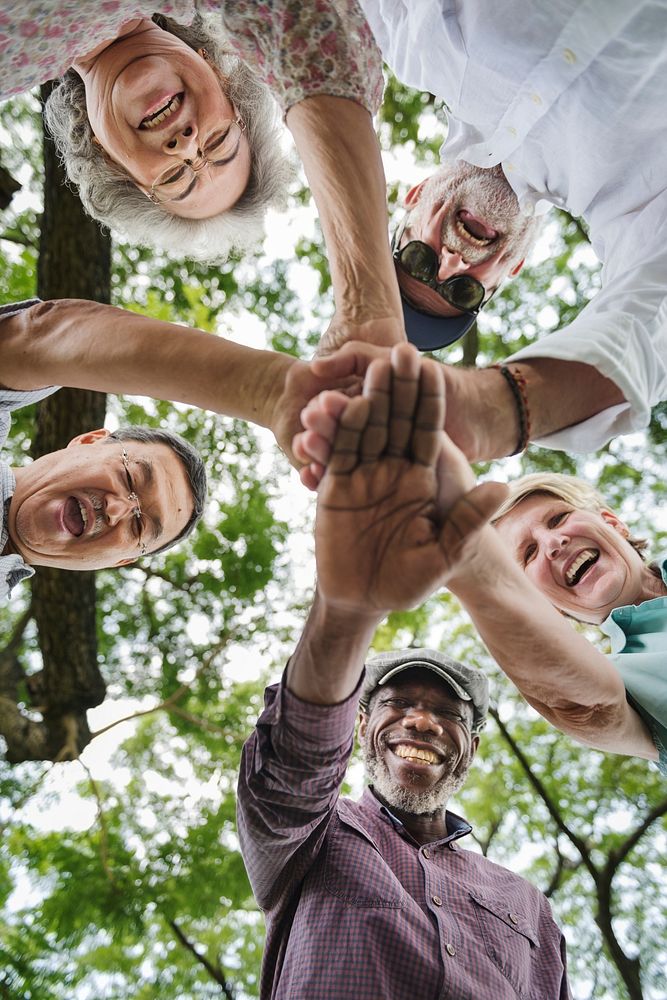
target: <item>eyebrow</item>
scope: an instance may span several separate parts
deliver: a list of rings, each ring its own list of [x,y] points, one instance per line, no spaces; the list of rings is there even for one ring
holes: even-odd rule
[[[199,181],[199,173],[196,173],[188,187],[182,194],[173,198],[171,202],[181,202],[188,198]],[[224,167],[234,160],[238,155],[240,148],[241,141],[240,138],[233,153],[224,160],[207,164],[212,167]]]

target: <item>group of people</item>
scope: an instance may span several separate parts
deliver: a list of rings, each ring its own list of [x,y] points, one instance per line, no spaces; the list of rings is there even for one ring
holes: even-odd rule
[[[434,649],[409,649],[367,659],[376,626],[390,610],[415,606],[441,586],[457,595],[498,664],[541,715],[582,744],[653,761],[667,774],[667,561],[646,562],[645,547],[588,483],[566,476],[532,474],[510,484],[477,483],[469,462],[517,453],[532,442],[585,453],[648,423],[652,406],[667,397],[667,254],[660,235],[667,212],[662,115],[667,69],[663,54],[666,0],[565,0],[561,3],[359,0],[163,2],[159,9],[125,0],[93,5],[31,0],[0,9],[0,97],[61,75],[44,112],[68,173],[90,215],[138,242],[212,260],[255,240],[266,206],[279,205],[291,170],[279,144],[278,107],[295,142],[317,205],[329,257],[336,309],[315,361],[307,362],[87,301],[6,304],[0,314],[0,417],[5,438],[11,410],[65,385],[176,400],[267,425],[316,497],[316,595],[302,635],[243,752],[238,796],[239,834],[253,890],[267,920],[262,997],[569,997],[564,944],[543,896],[525,881],[457,843],[471,828],[446,805],[468,774],[485,723],[489,695],[485,674]],[[66,448],[16,470],[2,464],[3,513],[0,587],[5,595],[38,564],[85,570],[124,564],[177,543],[194,529],[204,509],[206,479],[202,459],[176,434],[131,427],[115,432],[85,430]],[[518,272],[551,204],[583,218],[602,265],[602,288],[570,324],[489,369],[462,369],[419,355],[461,338],[502,282]],[[407,193],[403,223],[388,239],[384,174],[372,118],[382,98],[382,57],[402,81],[446,99],[450,122],[439,171]],[[339,797],[357,718],[369,787],[358,803]],[[565,617],[598,625],[612,638],[612,656],[601,654]]]

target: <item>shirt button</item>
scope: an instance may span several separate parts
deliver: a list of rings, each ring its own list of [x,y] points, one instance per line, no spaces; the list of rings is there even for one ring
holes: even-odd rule
[[[438,907],[442,905],[442,898],[437,895],[433,895],[432,897],[432,901],[434,905]]]
[[[448,954],[448,955],[453,956],[456,954],[456,950],[454,945],[450,943],[446,944],[445,949]]]
[[[426,848],[424,848],[422,852],[423,856],[427,859],[429,859],[431,855],[430,856],[430,851]]]
[[[508,126],[507,129],[508,133],[514,137],[518,136],[517,135],[517,131],[516,128],[512,126]]]
[[[575,54],[570,48],[565,48],[563,51],[563,57],[565,61],[569,64],[573,64],[578,60]]]
[[[519,921],[517,916],[512,913],[508,914],[510,922],[514,925],[517,925]]]
[[[514,164],[511,162],[505,162],[503,165],[504,169],[510,172],[514,170]]]
[[[542,104],[542,100],[539,94],[535,93],[531,94],[531,99],[533,103],[537,105],[541,105]]]

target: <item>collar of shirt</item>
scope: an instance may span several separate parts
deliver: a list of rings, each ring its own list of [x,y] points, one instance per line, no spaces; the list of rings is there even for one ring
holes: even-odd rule
[[[366,787],[359,804],[370,811],[378,812],[387,819],[399,834],[419,846],[402,822],[392,813],[390,809],[379,801],[370,787]],[[448,836],[432,842],[436,844],[443,845],[451,843],[471,833],[473,828],[465,819],[446,809],[445,818]]]
[[[34,575],[34,570],[24,562],[20,555],[14,553],[7,555],[0,555],[0,598],[8,596],[14,586],[23,580]],[[15,478],[11,468],[4,461],[0,461],[0,498],[2,502],[1,511],[0,538],[0,553],[4,552],[8,540],[8,508],[16,487]]]
[[[628,605],[613,609],[607,619],[599,627],[610,639],[613,654],[621,652],[626,645],[628,637],[633,630],[633,624],[640,618],[645,618],[647,613],[667,607],[667,597],[658,597],[637,605]],[[663,582],[667,586],[667,554],[657,561]]]

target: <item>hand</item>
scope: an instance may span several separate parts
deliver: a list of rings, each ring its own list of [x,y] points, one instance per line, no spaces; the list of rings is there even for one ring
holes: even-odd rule
[[[268,422],[279,446],[287,456],[291,464],[297,468],[309,459],[301,448],[294,449],[293,443],[300,440],[302,429],[300,416],[312,398],[326,390],[335,387],[343,400],[347,400],[349,396],[361,394],[363,380],[362,376],[353,374],[337,377],[326,372],[323,376],[317,374],[313,363],[291,359],[277,396],[270,404],[271,416]]]
[[[322,358],[330,355],[351,341],[375,345],[379,347],[389,348],[397,344],[407,342],[403,319],[402,317],[390,316],[380,319],[368,319],[344,316],[336,312],[328,328],[322,336],[316,350],[315,358]]]
[[[475,487],[467,462],[450,453],[456,464],[445,473],[447,449],[443,458],[444,382],[439,364],[421,359],[409,345],[393,348],[390,361],[378,358],[369,366],[364,385],[364,396],[344,402],[328,466],[319,488],[315,535],[319,596],[330,606],[346,612],[376,614],[411,607],[428,597],[435,588],[446,583],[450,570],[458,566],[470,540],[487,521],[507,493],[504,485],[489,483]],[[330,396],[339,406],[341,398]]]
[[[300,414],[302,427],[291,442],[291,451],[295,460],[293,464],[303,465],[300,473],[302,482],[308,489],[316,490],[328,461],[339,418],[346,403],[346,398],[339,392],[323,393],[317,398],[314,392]],[[374,358],[390,359],[391,349],[354,341],[347,344],[335,353],[325,358],[316,358],[310,363],[313,375],[323,380],[330,387],[336,384],[347,384],[346,392],[350,395],[350,386],[360,386],[370,363]]]

